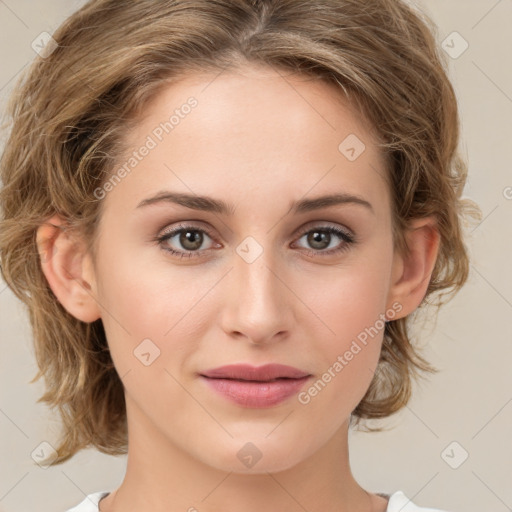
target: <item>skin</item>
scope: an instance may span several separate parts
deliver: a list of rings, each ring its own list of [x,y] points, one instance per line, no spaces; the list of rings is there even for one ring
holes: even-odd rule
[[[192,95],[199,103],[104,199],[95,260],[85,249],[85,242],[55,228],[64,222],[56,215],[38,230],[38,245],[45,256],[42,268],[57,298],[71,314],[87,323],[102,318],[114,364],[125,388],[129,434],[128,468],[122,485],[99,503],[102,512],[199,510],[205,512],[304,511],[370,512],[386,510],[387,500],[363,489],[354,479],[349,465],[348,430],[349,416],[365,394],[377,366],[382,342],[382,330],[306,405],[294,397],[266,409],[242,408],[208,389],[197,375],[201,371],[232,363],[264,364],[278,361],[309,372],[316,382],[350,346],[359,334],[399,303],[398,319],[417,309],[425,293],[438,251],[439,238],[433,218],[416,219],[407,235],[412,252],[406,258],[392,249],[390,194],[384,179],[384,162],[369,128],[331,85],[253,65],[220,74],[194,74],[164,88],[150,103],[136,129],[126,135],[133,151],[141,147],[153,130]],[[233,204],[233,215],[194,210],[167,201],[137,209],[138,203],[162,190],[209,196]],[[197,257],[177,258],[164,250],[167,246],[184,252],[194,244],[182,245],[178,236],[159,244],[154,238],[182,222],[207,230]],[[303,213],[290,213],[290,202],[336,192],[353,193],[371,203],[373,211],[358,204],[348,203]],[[325,234],[327,248],[346,247],[339,253],[327,255],[306,234],[328,225],[351,231],[357,240],[351,245],[334,235]],[[349,161],[337,148],[349,134],[356,134],[367,148],[355,161]],[[143,365],[133,352],[148,337],[161,353],[149,366]],[[235,251],[249,235],[264,251],[250,264]],[[253,467],[246,467],[236,453],[250,441],[263,456]]]

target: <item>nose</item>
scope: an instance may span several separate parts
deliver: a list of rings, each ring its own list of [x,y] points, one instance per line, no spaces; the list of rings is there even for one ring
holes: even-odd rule
[[[221,309],[221,322],[222,328],[229,336],[234,337],[244,338],[254,344],[262,344],[279,341],[288,336],[292,326],[296,323],[293,307],[293,294],[287,285],[287,274],[283,265],[277,265],[275,259],[272,255],[270,250],[265,249],[257,259],[251,262],[240,256],[237,252],[233,252],[233,267],[228,276],[227,290]]]

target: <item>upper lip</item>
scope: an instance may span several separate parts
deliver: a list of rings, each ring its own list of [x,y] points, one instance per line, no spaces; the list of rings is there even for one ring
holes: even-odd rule
[[[311,375],[306,372],[291,366],[279,364],[268,364],[257,367],[247,364],[234,364],[219,367],[202,372],[201,375],[211,378],[219,378],[243,380],[268,381],[279,378],[301,378]]]

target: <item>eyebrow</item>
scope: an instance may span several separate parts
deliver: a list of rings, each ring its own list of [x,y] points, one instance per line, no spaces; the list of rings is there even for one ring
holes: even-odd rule
[[[143,200],[137,205],[137,208],[163,203],[174,203],[191,209],[227,215],[233,215],[235,210],[235,206],[219,199],[215,199],[207,196],[203,196],[163,191],[153,196]],[[290,210],[294,213],[303,213],[334,206],[344,204],[353,204],[362,206],[366,208],[374,214],[374,210],[371,204],[360,196],[346,193],[336,193],[309,199],[302,199],[291,203]]]

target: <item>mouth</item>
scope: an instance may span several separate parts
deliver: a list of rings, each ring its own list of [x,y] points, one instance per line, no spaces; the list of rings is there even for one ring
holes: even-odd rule
[[[207,384],[208,388],[214,391],[230,401],[242,407],[261,408],[273,406],[285,401],[298,392],[310,378],[311,374],[289,366],[272,364],[256,368],[249,365],[232,365],[220,367],[200,374],[201,379]]]

